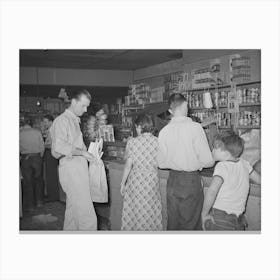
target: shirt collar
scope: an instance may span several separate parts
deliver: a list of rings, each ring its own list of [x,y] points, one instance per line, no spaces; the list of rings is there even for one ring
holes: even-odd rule
[[[174,116],[173,118],[172,116],[171,122],[175,122],[184,120],[188,121],[192,121],[192,119],[188,117],[184,116]]]
[[[79,124],[81,122],[79,117],[74,114],[73,112],[68,109],[66,109],[65,112],[66,114],[76,121],[78,121]]]
[[[236,163],[240,161],[240,158],[238,158],[234,160],[225,160],[228,162],[232,162]]]

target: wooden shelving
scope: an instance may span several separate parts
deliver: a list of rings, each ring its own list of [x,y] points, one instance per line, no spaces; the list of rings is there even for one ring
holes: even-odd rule
[[[240,129],[259,129],[262,127],[260,126],[238,126],[235,128]]]
[[[219,129],[231,129],[231,127],[229,126],[218,126]]]
[[[186,90],[186,92],[190,92],[203,91],[218,90],[217,89],[229,88],[232,86],[230,85],[218,85],[216,86],[206,87],[194,89],[190,89]],[[240,83],[236,84],[236,87],[251,85],[255,84],[259,84],[262,82],[260,81],[252,81],[248,82]]]
[[[209,108],[199,107],[196,107],[192,108],[188,108],[191,110],[206,110],[210,111],[211,110],[215,110],[215,108]]]
[[[238,107],[246,107],[257,106],[261,106],[261,103],[242,103],[238,105],[240,106]]]

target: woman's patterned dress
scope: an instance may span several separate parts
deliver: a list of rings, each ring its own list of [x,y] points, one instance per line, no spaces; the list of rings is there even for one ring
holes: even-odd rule
[[[162,213],[161,198],[159,188],[159,181],[156,156],[157,157],[158,142],[157,138],[150,133],[144,133],[136,138],[134,138],[129,140],[127,144],[126,151],[127,157],[132,158],[133,166],[128,177],[124,196],[122,216],[122,230],[133,231],[145,231],[152,230],[150,231],[162,230]]]

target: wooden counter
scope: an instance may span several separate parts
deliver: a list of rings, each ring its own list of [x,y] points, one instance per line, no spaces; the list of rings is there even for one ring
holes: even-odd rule
[[[109,172],[109,182],[110,210],[110,214],[109,218],[111,226],[111,230],[120,230],[121,226],[122,203],[122,197],[120,193],[120,185],[124,166],[124,162],[115,160],[113,161],[103,160]],[[260,210],[261,193],[261,189],[260,185],[250,184],[250,191],[247,204],[246,212],[245,214],[247,218],[248,222],[248,230],[260,231],[261,227],[261,214]],[[166,196],[166,185],[169,172],[168,170],[159,170],[160,186],[160,190],[162,201],[163,211],[162,209],[163,221],[163,228],[166,229],[167,221]],[[201,172],[201,176],[205,193],[210,185],[213,171],[213,169],[206,169]]]

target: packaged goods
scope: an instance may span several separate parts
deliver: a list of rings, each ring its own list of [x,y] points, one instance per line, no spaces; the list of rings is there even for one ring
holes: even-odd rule
[[[260,103],[261,99],[261,95],[260,88],[255,87],[253,88],[248,88],[238,89],[237,92],[240,105],[241,104],[256,104]]]
[[[149,103],[150,99],[150,87],[147,85],[143,83],[139,83],[141,84],[133,84],[129,85],[128,96],[125,96],[125,104],[126,106],[135,105],[141,105]]]
[[[106,142],[115,142],[114,134],[114,130],[112,125],[103,125],[99,127],[99,136]]]
[[[261,125],[261,112],[259,111],[243,111],[239,113],[238,124],[238,125],[243,127],[244,126],[257,126],[257,127]]]
[[[151,89],[150,96],[150,103],[161,102],[163,101],[164,94],[165,88],[163,87],[159,87]]]
[[[167,93],[166,97],[168,98],[172,93],[181,93],[187,90],[189,85],[188,80],[188,73],[180,72],[181,73],[177,73],[169,75],[164,78],[165,90],[166,94]]]
[[[232,82],[239,83],[245,82],[250,80],[251,78],[251,74],[250,57],[243,57],[239,55],[233,55],[230,60],[231,80]]]
[[[211,93],[209,92],[204,92],[203,95],[203,102],[204,108],[212,108],[213,106],[211,95]]]

